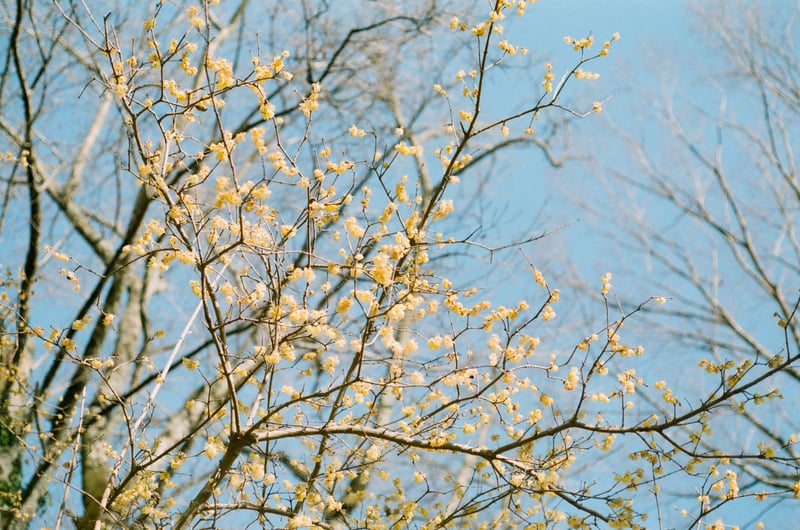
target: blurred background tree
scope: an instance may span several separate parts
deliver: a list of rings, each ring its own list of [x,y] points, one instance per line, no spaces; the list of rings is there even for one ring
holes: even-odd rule
[[[636,305],[641,292],[656,291],[670,298],[668,304],[647,306],[636,321],[637,337],[658,343],[658,354],[652,360],[654,370],[676,372],[683,368],[687,374],[679,388],[686,390],[708,384],[688,374],[705,358],[717,363],[757,363],[776,354],[786,357],[796,354],[800,345],[800,327],[796,319],[786,319],[796,311],[800,287],[800,245],[797,232],[800,209],[800,182],[796,160],[796,144],[800,134],[800,72],[797,4],[777,2],[712,2],[694,6],[692,19],[696,37],[687,46],[705,50],[672,62],[667,57],[651,75],[664,83],[657,92],[633,79],[623,97],[636,101],[635,113],[645,121],[630,120],[630,110],[611,107],[609,123],[619,134],[598,145],[592,167],[603,187],[575,199],[594,221],[597,231],[619,251],[593,262],[612,269],[627,281],[623,305]],[[727,448],[749,446],[762,456],[738,461],[742,493],[792,487],[798,479],[796,438],[800,429],[794,409],[800,373],[795,366],[769,379],[754,399],[782,397],[771,405],[743,410],[738,399],[716,413],[712,422],[716,443],[727,439]],[[742,520],[751,524],[780,503],[776,500],[755,508]],[[702,451],[720,450],[720,445],[698,444]],[[584,284],[585,293],[594,291],[590,280]],[[739,377],[734,369],[725,376]]]

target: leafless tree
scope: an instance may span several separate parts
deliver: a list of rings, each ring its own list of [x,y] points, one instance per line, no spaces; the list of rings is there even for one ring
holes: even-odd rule
[[[663,93],[642,95],[640,106],[652,121],[639,134],[619,126],[619,144],[602,148],[630,152],[631,158],[604,164],[607,198],[582,203],[593,212],[607,238],[623,251],[615,259],[618,273],[637,286],[670,298],[669,304],[649,306],[638,318],[639,330],[659,343],[653,369],[681,375],[683,390],[708,384],[703,378],[685,375],[698,365],[721,368],[719,377],[734,380],[753,373],[765,359],[790,358],[800,350],[800,327],[794,318],[800,293],[800,248],[797,231],[800,208],[800,179],[796,163],[796,145],[800,132],[800,81],[797,3],[743,2],[714,2],[697,7],[694,16],[704,53],[673,68],[680,72],[679,82],[669,73]],[[797,434],[800,429],[793,405],[799,392],[800,372],[792,366],[778,375],[772,375],[749,394],[761,406],[748,409],[738,397],[712,421],[717,441],[724,439],[727,449],[748,446],[765,457],[738,461],[742,491],[756,492],[792,489],[798,480]],[[719,449],[719,445],[705,441],[700,447]],[[662,64],[663,71],[671,73],[673,66]]]

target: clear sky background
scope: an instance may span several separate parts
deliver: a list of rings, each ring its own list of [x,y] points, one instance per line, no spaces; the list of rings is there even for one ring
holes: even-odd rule
[[[637,138],[657,137],[665,132],[646,115],[656,107],[648,99],[671,91],[691,77],[699,77],[686,65],[698,61],[714,62],[714,55],[700,45],[702,37],[694,29],[699,21],[687,1],[594,0],[560,0],[532,3],[526,16],[519,20],[510,17],[505,21],[509,39],[530,49],[531,72],[514,71],[497,75],[499,80],[490,93],[489,106],[513,100],[519,108],[530,102],[533,93],[539,93],[543,65],[547,60],[553,63],[557,81],[575,65],[578,55],[562,39],[567,35],[577,38],[593,35],[598,46],[617,31],[621,36],[607,56],[587,65],[585,69],[600,73],[600,79],[589,81],[570,81],[563,97],[578,110],[587,111],[594,100],[605,100],[602,114],[572,121],[569,130],[557,139],[569,138],[569,146],[555,151],[568,157],[562,167],[552,169],[535,147],[505,152],[494,171],[502,175],[498,185],[485,188],[487,198],[504,212],[500,221],[485,225],[487,241],[508,242],[516,231],[559,231],[536,243],[532,256],[540,263],[547,262],[552,276],[559,277],[579,273],[581,278],[599,286],[599,277],[606,271],[619,273],[619,259],[631,260],[632,256],[609,243],[604,225],[585,208],[584,201],[601,210],[608,193],[604,172],[609,168],[630,168],[631,153],[618,143],[613,129],[618,128]],[[542,119],[561,119],[559,111],[550,109]],[[701,84],[695,94],[710,97],[712,93]],[[646,289],[635,293],[639,299],[658,293]],[[615,279],[615,287],[624,287],[626,279],[621,275]],[[518,261],[508,255],[511,267],[519,267]]]
[[[525,169],[511,171],[512,187],[523,192],[511,195],[518,204],[509,208],[523,215],[527,212],[536,214],[553,224],[549,228],[580,220],[549,241],[542,242],[558,247],[569,245],[571,254],[560,257],[572,263],[583,265],[582,272],[594,276],[592,269],[607,267],[591,235],[597,233],[585,211],[571,207],[577,190],[587,199],[602,177],[603,165],[626,165],[631,153],[603,149],[612,124],[637,137],[657,132],[644,114],[649,105],[642,95],[649,93],[657,94],[693,74],[680,68],[697,58],[687,57],[689,53],[704,55],[701,60],[713,61],[713,57],[699,46],[699,37],[693,29],[697,19],[691,10],[689,2],[666,0],[662,1],[612,0],[566,0],[562,1],[544,1],[533,5],[524,21],[525,29],[514,28],[516,34],[530,40],[531,53],[553,61],[557,77],[573,65],[577,55],[561,41],[566,34],[579,39],[592,34],[599,45],[617,31],[621,35],[608,56],[588,65],[587,69],[599,72],[601,77],[595,81],[571,82],[566,95],[568,99],[575,98],[585,106],[587,101],[610,98],[604,105],[603,113],[575,122],[569,131],[571,155],[582,159],[602,153],[602,158],[592,165],[573,161],[558,169],[540,168],[512,160],[508,165]],[[604,248],[606,258],[610,249]]]

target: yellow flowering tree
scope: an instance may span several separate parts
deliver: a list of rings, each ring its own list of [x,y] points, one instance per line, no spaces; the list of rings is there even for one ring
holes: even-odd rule
[[[642,376],[643,347],[622,340],[621,326],[638,311],[607,311],[605,323],[550,346],[541,337],[556,335],[558,292],[535,265],[528,237],[490,247],[475,240],[459,200],[492,179],[485,163],[510,146],[531,146],[552,156],[542,112],[583,117],[602,110],[601,101],[570,104],[566,94],[598,75],[585,69],[608,53],[617,37],[565,39],[576,55],[567,69],[546,62],[519,106],[494,114],[491,75],[507,63],[524,60],[527,51],[504,26],[534,8],[521,1],[498,0],[469,11],[433,1],[411,6],[367,2],[338,7],[326,2],[282,5],[265,14],[263,5],[185,2],[114,6],[55,2],[45,9],[20,1],[8,9],[7,53],[2,71],[3,210],[2,377],[0,384],[0,521],[4,527],[169,528],[248,526],[305,528],[646,526],[668,461],[692,480],[698,463],[734,458],[730,453],[694,450],[706,437],[707,419],[730,400],[755,401],[758,382],[793,365],[795,357],[772,356],[668,412],[650,404],[658,397],[678,403],[666,382]],[[507,246],[521,249],[530,267],[519,273],[534,298],[501,305],[466,280],[465,265],[475,249],[491,255]],[[737,475],[720,464],[722,483],[712,491],[729,502],[738,497]],[[595,463],[621,444],[626,455],[607,468]],[[597,289],[609,297],[611,276],[604,275]],[[691,509],[701,519],[710,502],[701,501]]]

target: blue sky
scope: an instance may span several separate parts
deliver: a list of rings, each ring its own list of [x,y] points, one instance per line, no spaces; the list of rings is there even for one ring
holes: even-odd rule
[[[566,101],[578,101],[576,109],[585,111],[593,100],[607,100],[602,114],[573,121],[569,133],[571,146],[568,152],[581,157],[598,150],[609,134],[610,123],[636,135],[648,133],[647,120],[642,119],[641,109],[648,104],[642,100],[642,92],[656,92],[679,77],[672,73],[685,61],[687,50],[699,50],[696,37],[690,29],[692,19],[688,3],[675,1],[593,0],[567,0],[563,1],[544,1],[531,5],[523,21],[507,20],[509,38],[514,42],[529,47],[535,71],[528,74],[537,87],[541,76],[541,64],[552,60],[557,80],[574,65],[578,56],[562,40],[567,34],[578,39],[593,34],[598,46],[616,32],[621,35],[608,56],[587,65],[586,69],[601,73],[595,81],[571,81],[565,93]],[[557,169],[550,169],[536,149],[526,149],[504,155],[499,167],[507,180],[502,187],[489,189],[488,193],[506,209],[508,223],[526,229],[535,220],[537,229],[553,229],[569,224],[567,228],[537,244],[555,259],[581,265],[582,273],[596,280],[609,264],[601,262],[591,220],[585,211],[575,205],[574,191],[579,190],[587,196],[599,180],[600,164],[595,171],[584,164],[568,163]],[[603,150],[602,164],[627,165],[628,153],[620,152],[617,145],[613,150]],[[520,72],[514,71],[500,82],[519,84]],[[521,104],[530,97],[521,91],[513,96]],[[498,89],[499,99],[507,98],[507,91]],[[558,111],[549,111],[548,117],[559,117]],[[563,255],[564,247],[570,247],[569,255]],[[509,188],[519,192],[509,194]]]

